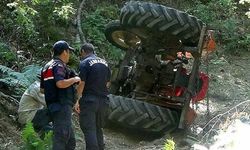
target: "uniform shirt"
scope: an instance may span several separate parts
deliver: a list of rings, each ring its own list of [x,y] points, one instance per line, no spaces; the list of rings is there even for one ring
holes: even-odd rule
[[[61,104],[68,104],[73,105],[74,101],[74,87],[72,86],[70,86],[66,88],[59,88],[56,86],[56,82],[61,81],[59,80],[69,79],[70,71],[67,67],[66,64],[59,59],[57,57],[46,64],[42,71],[41,78],[41,88],[45,89],[44,90],[46,105],[47,103],[48,107],[51,111],[55,111],[58,110]]]
[[[108,90],[106,85],[110,80],[111,73],[107,63],[105,60],[98,57],[93,54],[88,56],[80,62],[80,75],[81,80],[85,82],[85,86],[83,91],[83,95],[91,95],[102,96],[106,97],[108,94]]]
[[[45,95],[40,92],[40,82],[38,81],[36,81],[30,85],[25,91],[21,98],[20,103],[19,101],[18,116],[19,116],[18,120],[21,124],[25,124],[27,121],[31,121],[34,117],[37,111],[38,110],[43,109],[46,105],[44,96]]]

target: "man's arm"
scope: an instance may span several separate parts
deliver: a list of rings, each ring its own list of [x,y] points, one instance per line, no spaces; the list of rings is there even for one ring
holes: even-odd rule
[[[109,67],[108,69],[108,74],[107,78],[108,78],[106,85],[107,89],[109,89],[111,85],[111,71]]]
[[[80,81],[79,85],[77,86],[77,90],[78,100],[77,101],[79,101],[79,100],[82,96],[82,92],[83,92],[85,86],[85,82],[84,81]]]
[[[79,82],[82,80],[78,77],[75,77],[67,79],[57,81],[56,84],[57,87],[60,88],[66,88],[70,86],[75,83]]]
[[[83,91],[85,87],[85,83],[87,75],[89,64],[86,62],[81,62],[80,65],[80,72],[79,76],[81,79],[81,80],[77,87],[77,92],[78,98],[74,107],[76,112],[79,113],[80,113],[79,101],[82,96]]]
[[[77,87],[77,93],[78,97],[74,107],[76,112],[79,113],[80,113],[79,101],[82,96],[83,91],[85,86],[85,82],[84,81],[80,81],[80,82]]]
[[[75,83],[80,81],[80,78],[78,76],[72,77],[68,79],[65,79],[66,75],[67,77],[66,73],[68,72],[69,74],[68,69],[68,68],[61,64],[59,64],[53,67],[53,76],[56,83],[56,86],[59,88],[66,88],[74,84]]]

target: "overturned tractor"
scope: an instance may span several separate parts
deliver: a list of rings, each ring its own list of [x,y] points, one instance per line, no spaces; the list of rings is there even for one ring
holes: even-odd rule
[[[146,2],[133,1],[125,4],[125,6],[121,9],[120,20],[116,20],[109,23],[106,28],[105,33],[107,40],[115,46],[125,51],[124,59],[120,62],[117,68],[113,69],[110,99],[110,107],[108,116],[108,120],[122,125],[127,127],[145,131],[154,132],[171,131],[177,128],[184,128],[194,120],[195,112],[190,107],[190,102],[195,103],[205,97],[208,86],[208,79],[207,75],[199,71],[200,60],[202,50],[207,42],[209,35],[205,25],[199,19],[184,12],[157,4]]]

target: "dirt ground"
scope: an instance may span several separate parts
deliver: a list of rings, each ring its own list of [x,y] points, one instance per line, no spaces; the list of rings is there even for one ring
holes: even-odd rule
[[[210,81],[208,97],[209,101],[209,115],[207,112],[207,98],[203,101],[195,106],[198,116],[194,123],[190,128],[191,129],[185,131],[177,130],[170,134],[152,135],[129,130],[120,127],[115,125],[111,128],[104,130],[106,147],[107,150],[129,150],[133,149],[138,150],[154,150],[163,149],[164,143],[166,139],[172,139],[176,142],[177,149],[190,149],[190,146],[194,143],[204,142],[206,140],[200,141],[202,136],[207,133],[206,129],[204,127],[213,117],[220,113],[222,113],[243,101],[250,100],[249,95],[250,97],[250,53],[248,53],[241,57],[233,56],[228,57],[224,56],[214,56],[209,61],[209,67],[203,64],[200,69],[204,71],[209,70]],[[16,118],[17,105],[16,101],[1,92],[0,93],[0,149],[7,150],[11,150],[20,149],[21,141],[21,131],[20,127],[15,120]],[[76,118],[76,116],[74,121],[77,141],[77,150],[84,149],[84,140]]]
[[[5,94],[0,91],[0,148],[1,150],[8,149],[18,149],[17,143],[18,145],[21,141],[20,136],[20,128],[17,122],[16,121],[17,112],[18,104],[16,100],[14,99]]]

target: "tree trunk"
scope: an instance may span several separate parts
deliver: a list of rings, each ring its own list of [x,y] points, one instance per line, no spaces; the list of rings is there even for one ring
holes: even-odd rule
[[[81,18],[82,10],[86,0],[82,0],[82,1],[79,6],[77,16],[77,26],[80,37],[80,41],[83,43],[87,42],[86,41],[86,39],[82,30],[81,25]]]

